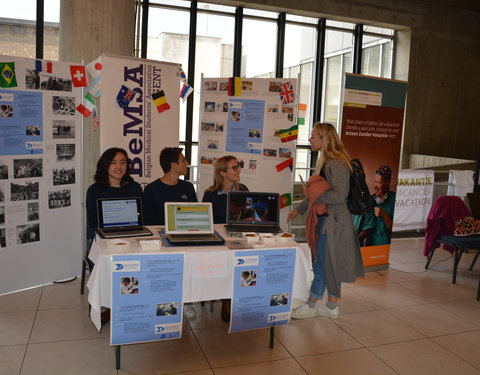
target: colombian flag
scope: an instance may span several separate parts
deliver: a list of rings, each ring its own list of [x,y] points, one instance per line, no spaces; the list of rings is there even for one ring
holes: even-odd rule
[[[282,129],[279,131],[279,135],[281,140],[283,143],[295,140],[298,136],[298,125],[295,125],[288,129]]]
[[[12,87],[17,87],[17,82],[15,74],[15,63],[13,62],[9,62],[7,63],[0,63],[0,87],[5,87],[3,88]]]
[[[241,77],[232,77],[228,79],[228,96],[240,96],[241,94]]]
[[[159,90],[161,91],[152,94],[152,98],[156,106],[159,113],[163,113],[162,112],[171,108],[169,104],[167,103],[165,95],[163,90]]]

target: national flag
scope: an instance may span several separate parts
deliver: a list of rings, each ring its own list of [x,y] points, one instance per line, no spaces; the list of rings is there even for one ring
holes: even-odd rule
[[[182,82],[186,83],[187,80],[186,75],[182,68],[179,68],[179,77]]]
[[[241,94],[241,81],[242,81],[241,77],[232,77],[228,79],[228,96],[240,96]]]
[[[99,121],[97,113],[95,107],[93,110],[93,129],[95,133],[99,125]]]
[[[167,103],[165,95],[163,90],[159,90],[161,91],[152,94],[152,98],[156,106],[159,113],[161,113],[166,110],[170,109],[170,105]]]
[[[280,90],[279,94],[281,98],[282,102],[282,104],[287,104],[292,103],[295,101],[295,97],[293,88],[293,84],[291,82],[288,82],[280,84]]]
[[[85,68],[92,78],[99,76],[103,67],[102,60],[102,56],[101,56],[87,64]]]
[[[295,140],[298,136],[298,126],[296,125],[293,126],[287,129],[283,129],[279,130],[279,136],[281,140],[283,143]]]
[[[289,170],[293,170],[293,157],[290,158],[276,165],[276,168],[278,172],[279,172],[288,167],[291,169]]]
[[[184,102],[193,91],[193,89],[190,85],[186,84],[183,84],[182,88],[180,92],[180,96]]]
[[[288,193],[280,195],[280,208],[285,208],[283,207],[291,206],[292,204],[292,197],[290,193]]]
[[[89,93],[87,93],[87,94],[84,101],[75,108],[85,117],[89,117],[94,109],[95,109],[95,104],[93,100],[93,99]]]
[[[85,71],[85,67],[81,65],[71,65],[70,67],[72,82],[74,87],[86,87],[87,85],[87,80]]]
[[[121,108],[127,108],[129,104],[133,99],[136,93],[134,91],[123,85],[122,85],[117,96],[116,100],[118,104]]]
[[[306,104],[299,103],[298,108],[298,119],[297,124],[300,125],[305,125],[305,121],[307,106]]]
[[[95,97],[99,97],[101,93],[101,76],[99,75],[97,75],[89,84],[86,90],[89,93],[93,96]]]
[[[15,72],[15,63],[13,62],[9,62],[7,63],[0,63],[0,87],[5,87],[3,88],[12,87],[17,87],[17,82]]]
[[[35,69],[37,72],[41,72],[45,70],[48,73],[52,73],[53,69],[52,62],[50,61],[35,60]]]

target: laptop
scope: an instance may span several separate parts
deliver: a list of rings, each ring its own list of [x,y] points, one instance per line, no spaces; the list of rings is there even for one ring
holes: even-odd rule
[[[105,198],[97,199],[97,204],[98,226],[97,231],[102,238],[130,237],[139,236],[151,236],[152,232],[143,226],[143,218],[141,198],[137,197],[128,197],[126,198]]]
[[[223,238],[214,232],[212,206],[210,202],[166,202],[164,206],[165,208],[165,232],[168,240],[172,245],[181,246],[189,246],[220,245],[225,243]]]
[[[470,209],[473,218],[480,219],[480,193],[467,193],[467,198],[469,203]]]
[[[227,197],[227,223],[225,226],[228,233],[233,232],[256,232],[279,233],[282,231],[279,225],[280,215],[280,197],[278,193],[266,192],[258,192],[230,191]]]

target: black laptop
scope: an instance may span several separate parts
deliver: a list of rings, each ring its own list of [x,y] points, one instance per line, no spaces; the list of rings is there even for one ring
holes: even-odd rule
[[[98,226],[97,230],[102,238],[130,237],[139,236],[151,236],[152,232],[143,226],[143,218],[141,198],[137,197],[128,197],[126,198],[105,198],[97,200],[97,204]]]
[[[227,232],[251,232],[280,233],[282,231],[279,225],[280,215],[280,197],[278,193],[266,192],[258,192],[230,191],[227,197],[227,224],[225,225]]]

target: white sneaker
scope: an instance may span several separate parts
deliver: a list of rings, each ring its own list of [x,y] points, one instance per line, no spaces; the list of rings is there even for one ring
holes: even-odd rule
[[[193,319],[196,317],[196,310],[194,306],[189,304],[190,305],[184,305],[184,315],[186,318]]]
[[[314,317],[317,315],[315,307],[313,308],[309,307],[308,304],[304,304],[303,306],[296,308],[292,310],[291,318],[294,319],[305,319]]]
[[[337,305],[334,310],[329,308],[328,309],[327,303],[324,303],[316,306],[316,314],[320,316],[324,316],[333,319],[338,319],[339,315],[339,310]]]

